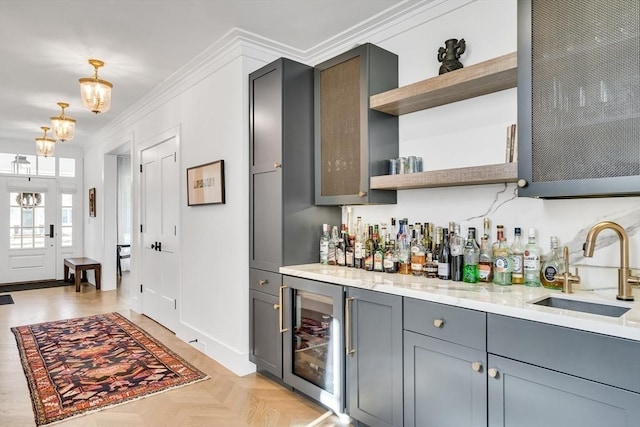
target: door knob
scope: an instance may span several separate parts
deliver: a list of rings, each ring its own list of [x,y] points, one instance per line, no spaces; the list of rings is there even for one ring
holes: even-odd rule
[[[162,251],[161,246],[161,242],[158,242],[157,245],[157,249],[158,251]]]
[[[156,250],[156,246],[155,243],[153,244],[151,244],[150,248]]]
[[[494,368],[490,368],[489,370],[488,368],[488,375],[492,378],[498,378],[499,374],[498,370]]]
[[[280,168],[282,167],[281,163],[277,162],[274,162],[274,168]]]

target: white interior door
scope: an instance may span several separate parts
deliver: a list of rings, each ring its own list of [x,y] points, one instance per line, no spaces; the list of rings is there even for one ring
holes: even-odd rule
[[[141,152],[142,171],[141,178],[141,190],[142,258],[142,282],[143,286],[142,303],[143,313],[175,332],[178,321],[177,310],[178,284],[178,248],[177,227],[179,203],[179,185],[180,179],[176,156],[176,142],[174,137]]]
[[[56,215],[58,206],[56,181],[52,179],[4,177],[0,179],[0,211],[0,256],[4,261],[0,267],[0,283],[7,283],[51,280],[55,280],[58,265],[56,237],[57,233],[56,226],[57,222]]]

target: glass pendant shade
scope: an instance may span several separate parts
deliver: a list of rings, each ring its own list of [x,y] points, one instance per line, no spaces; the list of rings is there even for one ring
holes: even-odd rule
[[[111,91],[113,86],[110,82],[98,78],[98,69],[104,65],[104,62],[96,59],[90,59],[89,62],[95,69],[94,77],[80,78],[79,80],[81,88],[81,95],[83,106],[96,114],[109,111],[111,100]]]
[[[55,117],[51,117],[51,125],[53,136],[56,139],[63,142],[73,139],[75,130],[76,120],[70,117],[65,116],[64,109],[70,105],[66,103],[60,102],[58,104],[62,110],[60,116]]]
[[[54,155],[55,144],[55,140],[47,137],[47,131],[51,128],[42,126],[41,128],[44,132],[44,136],[35,139],[36,143],[37,155],[47,157]]]

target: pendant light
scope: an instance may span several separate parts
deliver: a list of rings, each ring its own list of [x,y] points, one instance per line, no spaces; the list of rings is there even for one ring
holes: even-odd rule
[[[69,107],[69,103],[59,102],[56,104],[61,107],[62,111],[60,115],[61,116],[51,117],[51,125],[53,137],[58,140],[64,142],[73,139],[75,130],[76,120],[70,117],[65,116],[64,110]]]
[[[55,144],[55,140],[47,137],[47,131],[51,128],[44,126],[40,127],[44,132],[43,136],[39,138],[35,138],[37,151],[37,155],[47,157],[54,155]]]
[[[98,78],[98,69],[104,65],[103,61],[96,59],[89,59],[88,61],[95,69],[94,77],[80,78],[79,80],[81,88],[81,95],[83,106],[96,114],[108,111],[110,107],[112,83]]]

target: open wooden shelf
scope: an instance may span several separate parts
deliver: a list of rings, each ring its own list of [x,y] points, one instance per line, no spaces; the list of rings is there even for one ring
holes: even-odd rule
[[[498,164],[439,170],[407,174],[376,176],[370,178],[370,188],[381,190],[395,190],[427,188],[458,186],[517,182],[517,163],[505,163]]]
[[[515,87],[517,86],[517,51],[454,71],[382,93],[370,96],[370,108],[379,111],[396,116],[443,105]]]

